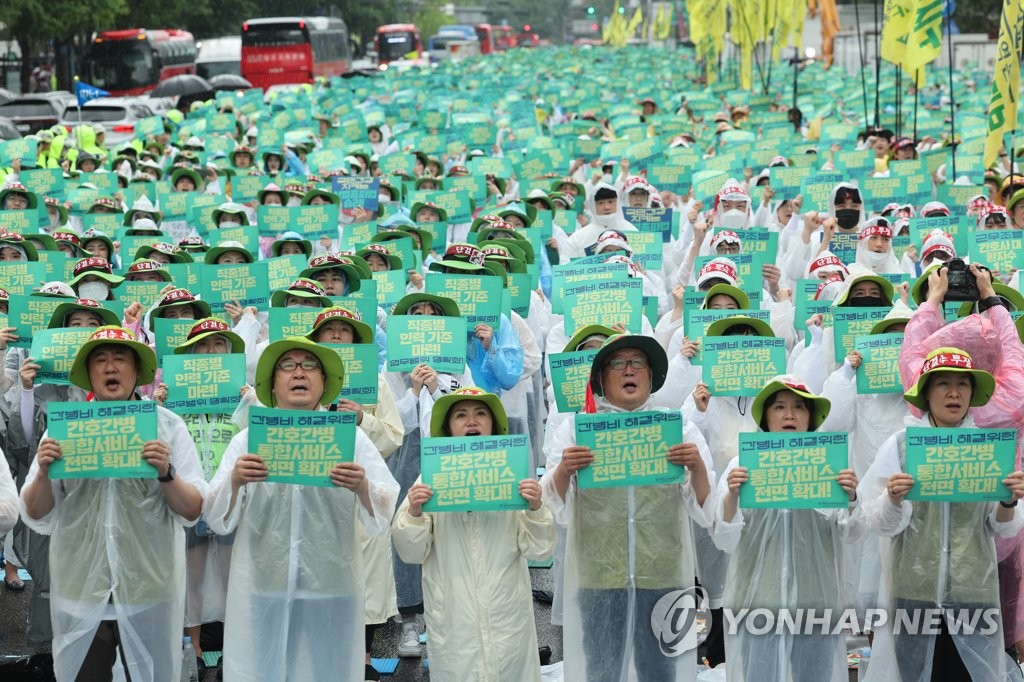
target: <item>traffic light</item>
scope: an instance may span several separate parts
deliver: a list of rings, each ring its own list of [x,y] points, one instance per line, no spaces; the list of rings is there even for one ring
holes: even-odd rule
[[[592,16],[596,13],[596,9],[592,6],[588,6],[587,10],[587,14],[591,16]]]

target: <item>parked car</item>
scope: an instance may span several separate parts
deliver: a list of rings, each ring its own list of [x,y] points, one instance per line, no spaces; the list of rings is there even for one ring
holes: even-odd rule
[[[88,124],[98,123],[103,125],[106,131],[105,145],[110,149],[114,149],[135,137],[135,124],[141,119],[155,115],[147,99],[121,97],[123,98],[103,98],[89,101],[79,110],[77,102],[67,107],[61,117],[60,124],[72,129],[81,123]]]
[[[16,139],[22,137],[14,123],[9,119],[5,117],[0,117],[0,140],[5,140]]]
[[[20,135],[24,136],[53,126],[59,121],[62,113],[69,103],[75,100],[74,95],[65,91],[42,93],[22,96],[0,105],[0,116],[8,118],[14,123]]]

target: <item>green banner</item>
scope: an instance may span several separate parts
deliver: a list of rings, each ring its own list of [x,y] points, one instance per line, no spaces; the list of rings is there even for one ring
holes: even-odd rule
[[[425,289],[426,293],[442,296],[455,300],[458,305],[461,316],[466,320],[467,326],[471,331],[479,324],[486,324],[494,329],[498,329],[500,322],[503,283],[500,277],[485,275],[466,275],[428,272],[425,279]]]
[[[775,264],[777,256],[779,232],[757,227],[748,229],[734,231],[740,239],[743,254],[750,254],[758,256],[762,264]]]
[[[387,323],[387,370],[394,372],[410,372],[420,364],[426,364],[438,372],[461,374],[466,370],[467,324],[465,318],[441,317],[417,315],[391,315]]]
[[[529,441],[527,435],[505,435],[501,436],[487,436],[424,438],[421,443],[420,461],[422,482],[431,488],[433,495],[423,506],[423,510],[429,512],[464,511],[507,511],[528,509],[528,502],[519,493],[518,482],[531,477]]]
[[[136,301],[142,304],[144,310],[148,310],[160,300],[162,291],[167,285],[163,282],[126,281],[112,291],[118,301],[120,301],[126,308]]]
[[[10,299],[8,317],[10,326],[15,328],[18,339],[9,345],[20,347],[32,347],[33,335],[47,328],[54,311],[61,303],[65,303],[71,300],[66,298],[39,296],[16,296],[12,295]],[[123,317],[123,305],[116,301],[102,301],[102,307],[115,312],[119,319]]]
[[[566,286],[585,283],[623,281],[629,277],[625,264],[619,263],[572,263],[561,265],[554,265],[552,277],[552,314],[564,314],[563,302]]]
[[[703,338],[708,327],[715,321],[735,316],[753,317],[769,323],[770,313],[766,310],[755,309],[747,310],[723,309],[709,309],[705,310],[691,309],[685,311],[684,326],[684,333],[693,341]],[[694,364],[701,364],[703,356],[699,353],[690,361]]]
[[[344,367],[343,386],[338,397],[347,399],[362,405],[375,405],[378,401],[378,346],[374,343],[366,344],[322,344],[336,352],[341,359]]]
[[[594,488],[672,484],[685,483],[686,467],[670,463],[666,457],[670,445],[682,443],[683,423],[681,412],[644,411],[623,413],[577,414],[575,418],[576,444],[590,448],[594,457],[594,462],[577,473],[580,488]]]
[[[594,356],[597,354],[597,349],[550,354],[549,359],[549,374],[558,410],[562,413],[579,411],[584,406],[586,386],[589,379]]]
[[[844,181],[844,174],[836,172],[820,172],[815,174],[805,176],[801,181],[800,193],[803,199],[802,211],[816,211],[829,212],[831,194],[837,183]]]
[[[186,341],[188,333],[198,320],[191,319],[167,319],[160,317],[153,319],[153,325],[155,340],[155,350],[157,358],[161,361],[166,356],[170,356],[176,348]]]
[[[271,342],[291,337],[304,336],[311,332],[318,315],[322,312],[321,308],[275,308],[268,309],[268,318],[269,338]]]
[[[755,396],[773,377],[786,373],[787,357],[784,339],[776,337],[751,337],[747,336],[717,337],[705,336],[701,343],[703,381],[707,384],[712,395],[729,396]]]
[[[1002,274],[1008,274],[1014,269],[1024,269],[1024,233],[1015,229],[1007,230],[987,230],[972,232],[968,235],[969,256],[972,262],[983,264],[995,271]]]
[[[223,354],[191,354],[169,355],[162,358],[163,381],[167,386],[168,396],[165,407],[178,414],[231,414],[240,403],[240,390],[246,382],[246,357],[244,353],[227,353]]]
[[[756,432],[739,434],[739,466],[747,468],[749,476],[748,482],[741,485],[739,503],[742,508],[782,508],[787,509],[822,508],[839,508],[849,505],[849,498],[836,479],[840,471],[849,468],[848,434],[824,432],[818,433],[778,433]]]
[[[833,307],[833,324],[834,328],[833,341],[834,358],[839,364],[843,363],[847,354],[855,349],[855,341],[857,337],[869,335],[871,328],[885,317],[892,309],[891,307],[837,307]]]
[[[761,255],[753,252],[749,252],[744,249],[744,253],[728,255],[728,259],[737,266],[738,283],[741,288],[762,288],[763,276]],[[694,261],[693,273],[697,273],[710,261],[721,256],[713,255],[699,256]]]
[[[261,262],[244,264],[218,265],[205,265],[200,270],[200,297],[207,302],[215,313],[223,312],[226,303],[237,301],[242,307],[254,306],[261,310],[269,307],[269,279],[267,267]]]
[[[69,374],[77,352],[95,330],[89,327],[42,329],[33,334],[30,355],[40,367],[35,380],[37,384],[47,383],[61,385],[69,385]]]
[[[294,255],[271,258],[262,261],[266,264],[268,275],[268,287],[272,290],[285,288],[297,279],[300,272],[307,267],[307,262],[303,254],[294,254]]]
[[[382,306],[389,307],[395,304],[405,296],[406,292],[406,273],[401,270],[389,270],[391,271],[373,272],[373,279],[377,284],[376,290],[378,304]]]
[[[664,243],[660,234],[651,232],[639,232],[628,235],[628,243],[633,251],[632,260],[645,269],[657,272],[661,270],[663,265],[663,255]]]
[[[30,294],[36,288],[42,286],[47,280],[47,269],[45,263],[28,261],[12,262],[11,261],[0,263],[0,287],[7,291],[10,296]]]
[[[506,291],[508,296],[510,308],[525,319],[529,315],[531,300],[531,295],[533,288],[533,276],[529,273],[510,273],[506,275],[507,285]]]
[[[1010,501],[1010,492],[1001,482],[1015,470],[1016,454],[1016,431],[1012,429],[975,429],[907,427],[905,447],[906,471],[916,482],[905,498],[912,501],[947,502],[977,502]]]
[[[309,411],[254,407],[250,409],[248,436],[248,451],[262,458],[268,470],[267,482],[329,487],[334,486],[329,475],[336,464],[354,461],[356,414],[351,412]]]
[[[567,338],[584,325],[601,324],[607,325],[622,324],[633,333],[641,334],[643,327],[643,281],[638,278],[630,278],[623,281],[599,283],[588,283],[566,286],[563,305],[564,315],[564,328]]]
[[[91,402],[50,402],[47,407],[47,436],[60,442],[62,457],[49,466],[50,479],[81,478],[155,478],[159,475],[156,469],[144,460],[141,453],[145,443],[158,438],[157,403],[150,401],[95,401]]]
[[[901,381],[898,361],[903,339],[903,333],[888,333],[856,337],[854,348],[862,355],[862,362],[856,373],[857,394],[903,393],[903,387]]]
[[[339,206],[331,204],[283,207],[275,206],[257,206],[257,220],[260,237],[277,237],[287,231],[294,231],[315,243],[325,236],[333,240],[338,240],[338,220]]]

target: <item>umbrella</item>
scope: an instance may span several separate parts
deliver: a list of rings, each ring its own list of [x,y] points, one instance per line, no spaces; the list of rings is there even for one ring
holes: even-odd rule
[[[169,78],[161,82],[157,86],[149,95],[156,97],[162,97],[188,95],[206,92],[211,92],[215,89],[208,81],[194,74],[184,74]]]
[[[210,84],[217,90],[224,90],[247,89],[254,87],[247,79],[235,74],[219,74],[209,79]]]

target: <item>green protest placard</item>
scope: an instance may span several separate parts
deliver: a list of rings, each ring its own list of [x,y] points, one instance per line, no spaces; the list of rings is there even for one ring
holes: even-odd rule
[[[834,307],[833,311],[834,339],[834,355],[836,362],[842,364],[847,354],[855,349],[856,337],[869,335],[871,328],[885,317],[892,309],[891,307]]]
[[[59,441],[63,456],[49,466],[50,479],[85,478],[155,478],[160,474],[142,458],[142,450],[145,443],[158,438],[157,403],[150,401],[124,401],[52,402],[47,405],[47,436]]]
[[[684,325],[684,333],[692,340],[703,338],[707,329],[713,322],[730,317],[739,316],[752,317],[768,323],[770,318],[769,310],[751,309],[746,310],[724,309],[708,309],[704,310],[695,308],[685,310]],[[697,365],[702,364],[702,355],[699,351],[696,356],[691,359],[691,363]]]
[[[3,210],[0,215],[2,215],[4,230],[18,234],[30,234],[39,232],[39,228],[47,225],[48,221],[47,214],[44,209],[40,211],[39,209],[28,209],[24,210]]]
[[[975,429],[907,427],[905,445],[906,471],[916,481],[905,498],[912,501],[947,502],[989,502],[1010,500],[1010,492],[1001,482],[1015,470],[1016,452],[1016,432],[1012,429]]]
[[[410,205],[417,202],[433,202],[446,211],[448,216],[448,223],[456,223],[471,222],[473,218],[472,211],[472,199],[468,190],[456,190],[454,191],[416,191],[409,201]]]
[[[33,333],[30,355],[40,367],[34,382],[61,385],[69,385],[69,374],[75,357],[79,349],[91,335],[95,329],[87,327],[71,328],[43,329]]]
[[[565,334],[568,338],[578,329],[585,325],[598,324],[610,325],[623,324],[632,333],[641,333],[643,328],[643,281],[637,277],[613,282],[593,283],[583,283],[566,287],[563,301]]]
[[[428,272],[425,281],[425,289],[426,293],[442,296],[455,300],[462,316],[466,321],[469,329],[473,329],[479,324],[486,324],[495,329],[499,328],[503,285],[501,278],[487,275],[464,275]]]
[[[670,463],[667,458],[668,447],[682,442],[683,422],[681,412],[642,411],[622,413],[576,414],[575,419],[576,444],[590,448],[594,458],[593,463],[576,473],[579,488],[595,488],[673,484],[683,484],[686,478],[686,467]]]
[[[220,265],[204,265],[200,272],[200,286],[201,298],[210,304],[213,312],[222,312],[226,303],[237,301],[242,307],[253,306],[265,310],[269,304],[269,285],[267,267],[261,262],[242,264]]]
[[[0,288],[4,289],[12,296],[19,294],[27,295],[47,281],[47,269],[46,264],[38,261],[10,261],[0,263]]]
[[[987,193],[984,186],[976,185],[955,185],[949,182],[937,186],[936,190],[937,200],[942,202],[949,206],[965,206],[972,197],[979,195],[985,196]]]
[[[465,318],[441,317],[417,315],[393,315],[388,317],[387,330],[387,370],[394,372],[410,372],[420,364],[426,364],[438,372],[461,374],[466,370],[467,324]]]
[[[264,177],[252,175],[239,175],[233,177],[231,181],[231,197],[233,202],[240,203],[248,203],[257,201],[258,194],[265,186],[266,182]]]
[[[293,214],[291,209],[296,207],[276,206],[269,206],[261,205],[257,207],[257,222],[260,236],[265,237],[276,237],[285,232],[291,229],[291,221]]]
[[[341,359],[344,367],[343,386],[338,397],[351,400],[362,405],[375,405],[378,400],[378,346],[372,342],[367,344],[322,344],[336,352]]]
[[[531,477],[530,466],[529,441],[527,435],[505,435],[501,436],[485,436],[424,438],[421,443],[420,461],[422,482],[433,490],[433,497],[422,506],[426,512],[466,511],[508,511],[528,508],[528,502],[518,493],[519,482]]]
[[[809,169],[805,168],[790,166],[791,167],[780,166],[770,168],[770,184],[777,194],[786,196],[790,196],[799,192],[802,186],[803,178],[809,174]]]
[[[628,235],[628,243],[633,251],[632,260],[647,270],[658,271],[662,270],[664,243],[660,234],[652,232],[639,232]]]
[[[984,264],[993,270],[1000,273],[1009,273],[1014,269],[1024,269],[1024,231],[1013,229],[1008,230],[985,230],[973,232],[968,235],[969,255],[972,262]]]
[[[849,468],[848,433],[830,433],[756,432],[739,434],[739,466],[748,468],[749,481],[741,485],[739,503],[742,508],[778,508],[789,509],[840,508],[849,505],[849,497],[836,480],[840,471]]]
[[[828,212],[831,194],[836,184],[844,180],[844,175],[836,172],[822,172],[806,176],[802,179],[800,192],[804,201],[801,210],[810,210]]]
[[[694,197],[708,205],[712,203],[715,197],[729,177],[728,173],[716,170],[704,170],[693,173],[691,179],[692,189]]]
[[[872,212],[881,212],[887,204],[900,199],[906,192],[906,178],[897,176],[887,177],[868,177],[860,185],[865,210]]]
[[[373,279],[377,284],[376,291],[378,304],[384,306],[391,306],[397,303],[406,293],[406,273],[401,270],[393,270],[389,271],[373,272]]]
[[[560,412],[575,412],[580,410],[584,404],[586,385],[589,380],[592,363],[597,349],[550,354],[549,359],[549,374],[555,397],[556,404]]]
[[[168,191],[166,192],[157,192],[158,200],[161,212],[163,211],[165,220],[180,220],[186,218],[188,206],[188,198],[189,192]]]
[[[689,188],[690,174],[690,168],[676,165],[653,165],[648,167],[647,180],[660,190],[666,190],[678,194],[686,194]]]
[[[506,293],[508,298],[510,308],[515,312],[525,319],[529,315],[531,299],[531,293],[534,288],[533,276],[528,272],[526,273],[510,273],[506,275],[507,283]]]
[[[95,230],[103,233],[106,235],[113,235],[121,227],[122,217],[120,214],[107,213],[91,213],[81,216],[82,229],[83,233],[89,230]]]
[[[158,360],[162,362],[163,357],[172,355],[175,348],[186,342],[188,333],[197,321],[193,319],[166,319],[162,317],[158,317],[153,320],[153,325],[155,340],[155,349]]]
[[[626,265],[621,263],[576,263],[553,266],[552,289],[552,312],[556,314],[564,314],[564,308],[563,304],[566,287],[585,283],[610,282],[625,281],[628,277]]]
[[[701,345],[703,382],[708,385],[712,395],[733,396],[754,396],[774,377],[786,373],[787,357],[784,339],[775,337],[752,337],[748,336],[716,337],[704,336]]]
[[[744,254],[751,254],[757,256],[762,264],[774,264],[777,256],[779,233],[763,228],[752,228],[740,230],[733,230],[741,240],[741,249]]]
[[[293,308],[271,307],[268,311],[269,338],[271,342],[295,336],[304,336],[311,332],[317,316],[322,312],[322,308]]]
[[[833,156],[835,165],[838,169],[842,169],[849,175],[861,176],[874,171],[875,163],[875,158],[873,150],[869,149],[864,150],[842,150],[835,152]]]
[[[887,393],[903,393],[900,377],[898,361],[903,339],[903,333],[888,333],[858,337],[855,341],[855,350],[861,353],[862,361],[856,376],[858,394]]]
[[[338,221],[339,207],[333,204],[323,204],[292,207],[287,208],[292,212],[290,220],[290,229],[297,232],[306,239],[316,243],[323,237],[327,237],[332,240],[337,240],[339,235]]]
[[[356,421],[357,416],[354,412],[308,411],[254,407],[250,409],[248,434],[248,451],[262,458],[268,470],[267,482],[328,487],[334,486],[330,478],[330,471],[338,464],[354,461]]]
[[[54,311],[59,304],[68,300],[57,297],[30,296],[22,294],[11,294],[8,306],[8,324],[15,328],[16,341],[9,342],[11,346],[29,348],[32,344],[34,334],[46,328]]]
[[[41,197],[45,196],[56,198],[62,198],[65,190],[65,180],[62,169],[57,168],[22,170],[19,174],[19,179],[28,190],[35,193]]]
[[[297,279],[300,272],[308,266],[305,256],[301,254],[294,254],[289,256],[276,257],[265,260],[268,274],[268,287],[272,290],[285,288]]]
[[[244,353],[227,353],[223,354],[191,354],[167,355],[162,358],[163,381],[167,386],[168,399],[164,407],[178,414],[231,414],[240,403],[240,390],[246,382],[246,357]]]

